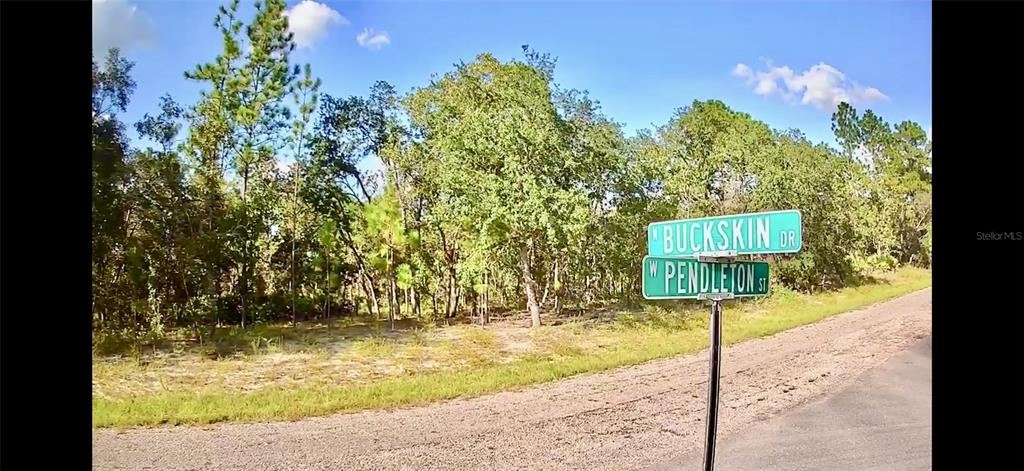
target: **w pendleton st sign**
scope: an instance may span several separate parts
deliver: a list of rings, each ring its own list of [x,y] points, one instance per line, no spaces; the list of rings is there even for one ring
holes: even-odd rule
[[[731,253],[737,255],[747,254],[792,253],[800,251],[802,245],[801,214],[798,210],[778,211],[658,222],[648,225],[648,256],[693,256],[712,253]]]
[[[648,257],[643,259],[643,294],[646,299],[678,299],[697,298],[701,295],[730,294],[734,297],[762,296],[768,293],[769,267],[767,262],[738,261],[722,263],[718,262],[709,263],[690,258]]]

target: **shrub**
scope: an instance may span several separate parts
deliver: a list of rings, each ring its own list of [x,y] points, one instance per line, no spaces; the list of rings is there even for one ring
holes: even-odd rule
[[[893,270],[899,265],[898,261],[893,256],[886,254],[873,254],[867,256],[857,255],[853,255],[849,257],[850,262],[855,272],[861,276],[866,276],[874,273],[885,272]]]
[[[95,355],[109,355],[122,354],[128,352],[134,347],[135,339],[133,335],[126,329],[121,331],[105,332],[97,332],[93,334],[92,343],[92,350]]]

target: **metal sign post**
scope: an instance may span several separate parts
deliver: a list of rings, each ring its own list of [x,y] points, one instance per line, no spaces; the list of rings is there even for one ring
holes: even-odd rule
[[[716,438],[719,395],[721,352],[722,309],[721,300],[733,298],[730,292],[725,294],[703,295],[702,298],[711,300],[710,331],[710,366],[708,394],[707,420],[704,462],[703,470],[712,471],[714,467],[714,455]]]

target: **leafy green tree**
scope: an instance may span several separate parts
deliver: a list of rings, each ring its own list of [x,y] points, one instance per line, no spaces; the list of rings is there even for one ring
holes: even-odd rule
[[[193,293],[198,291],[195,247],[193,243],[194,231],[192,223],[195,219],[194,206],[186,186],[183,165],[176,153],[147,150],[135,153],[130,161],[131,173],[127,193],[130,211],[128,240],[131,247],[131,268],[135,305],[134,309],[150,330],[157,335],[161,334],[165,326],[175,323],[182,324],[189,321]]]
[[[398,298],[398,289],[408,289],[412,282],[411,266],[405,260],[409,252],[415,249],[418,244],[418,232],[414,230],[407,232],[399,214],[400,210],[395,191],[389,186],[381,196],[374,199],[364,208],[364,215],[367,239],[371,244],[370,263],[385,275],[388,282],[389,324],[393,331],[396,317],[402,315]]]
[[[307,64],[303,70],[304,74],[301,80],[296,81],[293,93],[294,103],[298,108],[298,115],[293,125],[292,131],[293,155],[294,162],[290,171],[293,182],[290,213],[291,225],[291,243],[290,266],[291,272],[289,277],[292,317],[293,326],[297,324],[296,311],[296,305],[297,297],[296,292],[298,283],[296,265],[296,245],[299,238],[299,212],[308,208],[300,208],[300,189],[306,157],[305,151],[309,141],[308,135],[308,129],[317,105],[319,87],[322,82],[318,79],[313,79],[310,66]]]
[[[213,62],[199,65],[193,71],[184,73],[185,78],[209,84],[209,89],[201,90],[199,101],[187,112],[188,135],[183,146],[184,155],[192,168],[190,187],[195,197],[199,201],[202,223],[198,226],[196,238],[199,255],[204,262],[202,268],[203,294],[200,298],[200,307],[208,313],[208,322],[218,326],[221,322],[221,308],[222,292],[231,264],[227,244],[229,231],[226,171],[230,158],[229,153],[235,145],[235,135],[232,131],[234,99],[231,89],[232,77],[239,74],[241,51],[238,36],[243,24],[237,17],[238,0],[234,0],[226,6],[220,6],[213,22],[221,35],[224,50]]]
[[[314,259],[313,267],[322,274],[323,280],[322,296],[325,316],[330,327],[330,314],[333,301],[338,298],[336,290],[340,291],[343,281],[350,279],[351,266],[345,263],[341,257],[334,255],[341,253],[339,239],[338,224],[332,219],[327,219],[317,228],[316,235],[321,251]]]
[[[221,8],[215,24],[220,28],[224,39],[224,51],[213,62],[200,65],[186,77],[211,83],[213,92],[203,96],[198,112],[203,120],[215,123],[224,147],[220,159],[228,158],[235,174],[229,218],[232,222],[226,235],[229,246],[226,251],[237,265],[241,324],[245,327],[249,299],[255,268],[259,260],[258,247],[267,243],[273,220],[273,212],[278,199],[276,153],[283,145],[283,132],[291,113],[284,100],[295,77],[289,66],[289,53],[294,47],[287,25],[284,0],[257,1],[254,19],[242,30],[242,23],[236,19],[238,0]]]
[[[750,169],[756,183],[751,192],[747,207],[756,211],[788,209],[792,208],[802,210],[803,246],[801,252],[793,256],[782,257],[777,266],[778,279],[787,286],[805,289],[838,287],[850,281],[853,274],[849,256],[858,243],[850,210],[854,204],[855,196],[848,182],[854,177],[854,164],[834,153],[824,145],[813,145],[801,134],[793,132],[775,134],[779,149]]]
[[[161,113],[154,117],[146,113],[140,121],[135,124],[136,129],[140,136],[152,139],[160,144],[164,153],[170,152],[174,146],[175,140],[181,129],[180,119],[184,118],[184,109],[176,103],[170,95],[165,95],[160,98]]]
[[[353,97],[341,99],[326,95],[320,105],[319,118],[314,127],[311,139],[311,157],[305,178],[308,183],[302,190],[303,197],[314,211],[337,221],[340,238],[357,268],[359,283],[369,304],[371,314],[377,317],[380,313],[377,283],[378,273],[369,261],[369,254],[374,250],[372,242],[367,240],[364,207],[372,201],[376,186],[373,176],[360,169],[360,165],[370,159],[377,158],[388,141],[392,127],[385,114],[386,94],[392,93],[389,85],[379,81],[372,89],[371,98]]]
[[[858,179],[858,190],[866,205],[861,211],[858,223],[868,245],[867,250],[879,256],[890,256],[901,262],[927,263],[930,258],[926,241],[930,232],[931,216],[931,144],[923,129],[917,123],[903,122],[893,128],[869,110],[859,117],[856,110],[844,103],[832,117],[832,127],[847,156],[858,160],[863,167]]]
[[[553,104],[547,77],[535,68],[520,62],[501,63],[491,55],[481,54],[473,63],[461,65],[428,87],[416,91],[407,101],[413,126],[422,139],[413,145],[420,146],[428,167],[419,172],[443,195],[442,208],[466,234],[483,233],[497,245],[514,246],[533,326],[540,325],[539,288],[534,277],[538,256],[548,245],[564,237],[564,224],[575,217],[573,209],[586,204],[586,193],[561,182],[565,175],[573,173],[578,164],[563,158],[566,144],[564,125]]]
[[[136,85],[130,74],[134,64],[122,56],[117,48],[109,50],[102,68],[93,61],[92,68],[92,269],[93,288],[92,308],[101,328],[125,328],[125,320],[120,316],[127,310],[123,302],[123,274],[126,262],[127,214],[126,190],[129,172],[126,160],[128,149],[123,125],[117,118],[117,113],[125,111]]]

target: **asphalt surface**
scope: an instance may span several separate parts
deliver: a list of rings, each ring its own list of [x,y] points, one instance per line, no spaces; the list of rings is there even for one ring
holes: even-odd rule
[[[717,445],[715,470],[931,470],[931,439],[932,425],[931,414],[932,344],[930,336],[908,350],[860,376],[847,388],[789,411],[722,440]],[[676,462],[660,469],[702,470],[703,450],[695,450]]]
[[[317,417],[291,422],[141,428],[128,430],[102,429],[93,430],[93,469],[186,470],[425,470],[429,469],[486,470],[608,470],[647,469],[659,463],[686,463],[673,459],[701,451],[704,439],[708,363],[707,350],[698,354],[665,359],[597,374],[588,374],[529,388],[420,406]],[[880,458],[864,457],[876,450],[893,457],[889,449],[910,450],[903,462],[908,463],[925,450],[898,445],[903,430],[918,423],[909,408],[922,406],[895,393],[863,403],[832,407],[850,412],[827,419],[788,415],[788,411],[843,390],[867,372],[908,350],[931,335],[931,288],[770,336],[729,345],[722,352],[720,423],[721,469],[758,469],[727,461],[748,455],[770,455],[775,445],[756,447],[743,454],[733,447],[748,446],[773,435],[787,439],[804,431],[804,441],[817,442],[819,433],[840,433],[821,446],[795,446],[793,453],[807,455],[808,468],[791,468],[778,457],[780,469],[845,469],[867,469]],[[762,432],[746,440],[733,438],[781,414],[794,421],[781,432]],[[878,389],[894,391],[906,390],[890,374]],[[835,400],[858,401],[864,393],[840,393]],[[890,422],[878,422],[877,416],[890,417]],[[864,428],[857,434],[841,431]]]

